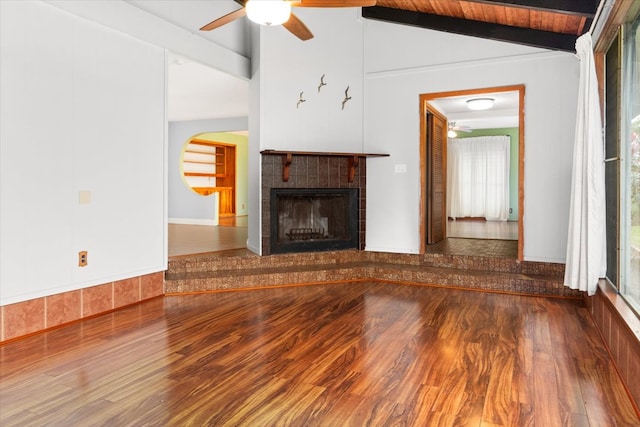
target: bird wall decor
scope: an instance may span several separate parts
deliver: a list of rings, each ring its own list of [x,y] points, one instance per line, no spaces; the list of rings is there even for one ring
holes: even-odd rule
[[[325,74],[323,74],[320,79],[320,83],[318,87],[318,93],[320,93],[322,87],[327,85],[328,84],[324,82]]]
[[[350,99],[351,101],[351,95],[350,97],[348,93],[349,89],[349,87],[348,85],[345,91],[345,97],[342,102],[342,110],[344,110],[345,105]]]
[[[299,108],[300,104],[306,102],[306,99],[303,99],[303,93],[305,92],[300,92],[299,96],[299,100],[297,101],[296,108]]]

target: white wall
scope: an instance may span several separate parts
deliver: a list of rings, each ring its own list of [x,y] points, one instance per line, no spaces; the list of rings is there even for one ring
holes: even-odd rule
[[[261,254],[261,200],[260,151],[265,149],[307,151],[344,152],[362,152],[363,145],[362,128],[364,95],[363,80],[363,31],[359,8],[336,9],[296,8],[295,13],[315,35],[313,39],[303,42],[281,27],[263,27],[253,26],[252,43],[252,64],[250,88],[249,149],[249,206],[248,249]],[[341,104],[348,85],[350,98],[343,111]],[[324,73],[326,85],[318,93],[318,86]],[[300,91],[306,101],[297,107]]]
[[[251,135],[260,141],[251,155],[259,160],[259,149],[390,153],[389,158],[373,158],[367,161],[367,250],[417,254],[419,250],[419,95],[425,93],[522,84],[526,86],[525,107],[525,164],[524,255],[527,260],[564,262],[569,204],[570,174],[577,93],[578,71],[575,55],[361,19],[357,9],[310,10],[297,8],[297,13],[316,36],[312,41],[301,42],[281,28],[261,28],[259,42],[255,44],[253,79],[251,89],[254,105],[250,114]],[[249,244],[259,247],[259,222],[249,226]],[[348,84],[352,98],[344,112],[338,107]],[[253,195],[259,210],[259,176],[250,178],[257,188]],[[325,74],[328,85],[318,95],[317,88],[321,74]],[[407,164],[407,173],[394,173],[394,164]],[[307,101],[296,109],[296,102],[300,91]],[[258,211],[249,215],[257,221]]]
[[[295,12],[316,36],[312,39],[303,42],[281,27],[260,27],[260,78],[263,83],[260,94],[260,149],[312,151],[362,152],[362,109],[364,98],[362,69],[363,65],[363,30],[358,8],[339,9],[297,8]],[[350,98],[343,111],[341,104],[348,85]],[[323,73],[327,84],[318,93],[318,87]],[[297,107],[300,91],[306,101]]]
[[[234,11],[235,5],[214,1],[147,1],[99,0],[48,0],[47,3],[68,11],[73,14],[129,35],[137,39],[161,46],[181,56],[194,59],[203,64],[238,77],[248,78],[250,69],[250,60],[243,55],[244,46],[227,43],[230,38],[243,38],[244,28],[238,22],[217,31],[204,33],[197,30],[203,23],[223,14],[230,6]]]
[[[251,77],[249,168],[249,249],[260,252],[260,149],[389,153],[392,157],[371,159],[368,163],[368,200],[367,249],[412,253],[418,250],[419,179],[418,174],[418,97],[420,93],[514,84],[526,84],[525,173],[525,258],[531,260],[564,261],[570,168],[577,87],[577,63],[573,55],[431,31],[399,25],[363,20],[358,9],[296,9],[296,13],[317,37],[304,43],[280,27],[269,28],[253,26],[251,71],[245,57],[208,42],[202,36],[191,33],[122,1],[52,1],[55,5],[238,76]],[[117,57],[104,69],[112,75],[111,68],[127,68],[129,80],[139,82],[149,79]],[[46,55],[65,55],[68,44],[52,43],[38,55],[46,62]],[[46,26],[45,38],[36,30],[39,40],[72,37],[58,24],[53,32]],[[45,84],[56,79],[57,89],[76,82],[76,77],[67,81],[64,72],[59,75],[46,73]],[[393,174],[393,164],[407,164],[407,174]],[[342,111],[340,107],[347,84],[352,98]],[[55,95],[57,108],[75,103]],[[322,73],[328,85],[318,94],[317,89]],[[48,126],[65,128],[64,121],[55,119]],[[307,102],[296,108],[300,91]],[[42,95],[56,90],[48,83]],[[42,123],[53,117],[42,113]],[[75,175],[56,179],[74,180]],[[53,100],[43,105],[50,108]],[[32,6],[44,10],[44,5]]]
[[[236,118],[169,122],[168,180],[169,222],[187,224],[218,225],[217,194],[204,197],[187,188],[183,181],[180,169],[181,156],[185,143],[196,135],[209,132],[224,132],[238,130],[246,130],[248,125],[246,117]],[[237,215],[246,215],[248,211],[246,207],[248,203],[246,175],[244,168],[237,177]],[[236,154],[237,162],[246,161],[246,144],[244,144]],[[246,205],[244,210],[242,204]]]
[[[260,154],[261,140],[260,132],[261,124],[261,118],[262,82],[260,77],[261,61],[261,41],[259,29],[253,27],[251,34],[251,41],[252,55],[249,88],[249,124],[248,175],[248,228],[247,249],[257,254],[262,254],[261,233],[262,214],[261,203],[261,158]]]
[[[1,1],[0,6],[0,185],[0,304],[7,304],[166,269],[166,186],[165,57],[162,49],[82,19],[44,3]],[[88,250],[88,267],[77,267],[79,250]]]
[[[365,86],[366,98],[364,128],[365,149],[369,152],[389,152],[391,157],[367,162],[367,250],[415,253],[419,251],[419,94],[519,84],[525,84],[525,158],[524,255],[526,260],[564,262],[568,220],[571,162],[575,121],[578,75],[577,61],[573,54],[555,52],[385,23],[367,21],[365,28]],[[407,164],[407,174],[394,174],[394,164]]]

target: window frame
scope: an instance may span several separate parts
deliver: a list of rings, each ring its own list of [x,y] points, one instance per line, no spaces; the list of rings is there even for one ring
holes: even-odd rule
[[[617,247],[615,248],[617,268],[616,277],[612,278],[607,277],[609,284],[615,288],[618,294],[635,315],[640,318],[640,301],[631,300],[627,295],[626,289],[631,274],[629,249],[630,245],[631,216],[630,195],[630,181],[631,153],[630,142],[626,138],[628,126],[625,122],[626,112],[624,108],[625,85],[624,74],[628,32],[630,24],[640,19],[640,5],[636,2],[623,2],[619,1],[614,4],[613,10],[599,38],[596,42],[594,52],[598,76],[602,111],[605,116],[607,95],[606,91],[607,73],[611,69],[607,64],[607,55],[610,49],[614,48],[618,49],[617,84],[616,108],[615,119],[617,119],[615,137],[617,141],[610,141],[611,134],[606,131],[608,122],[604,119],[606,144],[613,142],[616,146],[616,152],[613,157],[609,150],[606,156],[608,160],[618,164],[616,196],[617,200],[617,215],[615,227],[607,226],[607,233],[615,232]],[[613,45],[618,40],[617,46]],[[634,285],[640,286],[640,282]]]

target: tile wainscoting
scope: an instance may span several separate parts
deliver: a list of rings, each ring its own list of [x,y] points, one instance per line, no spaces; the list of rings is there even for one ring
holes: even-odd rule
[[[58,326],[84,318],[100,314],[164,294],[164,271],[149,274],[76,290],[25,301],[0,307],[0,342],[14,339]]]

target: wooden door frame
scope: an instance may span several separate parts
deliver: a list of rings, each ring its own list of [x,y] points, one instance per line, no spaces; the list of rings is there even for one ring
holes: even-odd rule
[[[426,130],[426,112],[429,101],[442,98],[498,92],[519,92],[519,98],[518,112],[519,132],[518,175],[518,252],[517,256],[519,261],[524,261],[523,249],[524,245],[524,163],[525,147],[524,112],[525,84],[452,91],[423,94],[419,95],[420,127],[419,153],[420,157],[420,195],[419,199],[420,205],[419,213],[420,253],[424,254],[426,250],[426,208],[427,192],[426,185],[427,173],[426,168],[427,162],[426,143],[427,139]]]

